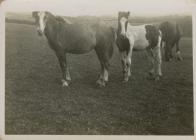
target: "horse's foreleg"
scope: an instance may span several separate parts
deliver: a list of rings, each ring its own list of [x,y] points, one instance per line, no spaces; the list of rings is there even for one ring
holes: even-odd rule
[[[123,69],[123,73],[124,77],[123,81],[126,82],[128,81],[130,76],[131,76],[131,65],[132,51],[133,47],[131,45],[130,48],[128,52],[126,51],[121,52],[121,58]]]
[[[57,53],[56,54],[58,58],[62,73],[62,81],[61,79],[62,83],[62,86],[68,86],[69,84],[69,82],[71,79],[68,66],[67,65],[66,55],[65,54]]]
[[[166,47],[165,44],[167,44],[163,41],[161,41],[161,56],[165,56],[165,52],[164,48]],[[164,59],[164,58],[165,57],[161,58]]]
[[[161,53],[161,49],[160,45],[158,45],[153,49],[154,63],[154,69],[155,79],[156,81],[159,80],[159,79],[162,75],[161,65],[162,63]]]
[[[127,58],[127,52],[125,51],[121,52],[120,51],[121,56],[121,60],[123,72],[123,75],[124,81],[128,81],[128,77],[127,74],[128,70],[127,65],[127,61],[126,56]]]
[[[149,63],[150,70],[149,73],[150,76],[153,76],[155,71],[154,68],[154,58],[153,54],[152,49],[147,49],[146,52],[147,52],[147,56]]]

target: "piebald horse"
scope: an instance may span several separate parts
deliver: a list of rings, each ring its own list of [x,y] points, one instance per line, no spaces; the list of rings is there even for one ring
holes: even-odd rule
[[[145,25],[133,26],[128,22],[129,12],[119,12],[118,15],[118,26],[116,43],[118,47],[121,54],[121,59],[123,68],[123,72],[124,80],[126,83],[128,81],[130,76],[131,76],[131,71],[130,66],[131,68],[132,55],[132,51],[135,50],[146,50],[148,55],[148,57],[152,65],[152,68],[149,73],[156,81],[159,80],[160,76],[162,76],[161,65],[162,61],[161,60],[161,31],[154,25]]]
[[[35,19],[37,30],[39,35],[45,35],[48,41],[49,45],[54,51],[59,61],[60,66],[62,71],[62,86],[68,86],[71,80],[70,72],[69,71],[69,67],[67,63],[66,55],[67,53],[78,54],[83,54],[89,52],[94,49],[95,50],[101,65],[101,73],[99,78],[96,83],[100,86],[104,86],[108,80],[109,61],[112,56],[113,52],[113,47],[115,44],[115,33],[113,28],[107,27],[101,24],[90,25],[79,23],[71,23],[58,16],[54,16],[54,15],[48,12],[33,12],[32,15]]]

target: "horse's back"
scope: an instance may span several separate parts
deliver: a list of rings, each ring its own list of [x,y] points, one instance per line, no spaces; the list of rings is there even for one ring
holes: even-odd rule
[[[146,34],[145,25],[140,25],[136,26],[130,26],[128,27],[129,31],[128,33],[129,39],[130,37],[134,45],[133,48],[135,50],[141,50],[145,49],[148,45],[148,42],[145,36]]]
[[[84,24],[64,24],[62,22],[60,27],[59,34],[59,40],[66,51],[72,53],[85,53],[91,50],[95,47],[96,41],[95,33],[93,29],[88,25]]]
[[[175,22],[171,22],[165,21],[167,22],[162,22],[159,27],[162,32],[163,36],[163,39],[164,41],[169,40],[173,40],[171,39],[175,40],[181,37],[182,36],[182,32],[180,26]]]

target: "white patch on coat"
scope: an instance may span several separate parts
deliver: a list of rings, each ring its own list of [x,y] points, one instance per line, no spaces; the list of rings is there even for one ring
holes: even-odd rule
[[[133,26],[128,23],[127,28],[126,37],[129,39],[130,43],[130,44],[134,44],[133,47],[134,49],[138,50],[142,50],[146,48],[149,44],[148,40],[146,38],[146,32],[145,25]]]

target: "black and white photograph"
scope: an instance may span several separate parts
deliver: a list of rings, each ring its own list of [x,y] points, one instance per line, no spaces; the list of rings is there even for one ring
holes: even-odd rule
[[[1,23],[1,37],[3,44],[1,76],[1,92],[2,110],[3,135],[54,135],[123,136],[163,136],[190,136],[194,139],[194,62],[194,32],[193,11],[196,1],[192,0],[98,0],[61,0],[57,1],[47,0],[42,1],[34,0],[4,0],[0,7],[3,11]]]

